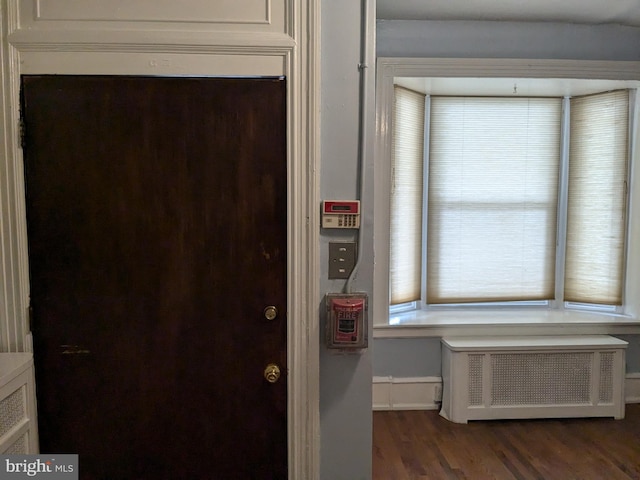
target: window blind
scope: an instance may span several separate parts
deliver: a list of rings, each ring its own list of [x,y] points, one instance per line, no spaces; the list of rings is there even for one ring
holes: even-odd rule
[[[629,108],[627,91],[617,91],[571,99],[567,240],[565,263],[565,301],[601,304],[620,305],[622,301],[622,290],[626,223],[626,195],[628,164],[628,126]]]
[[[427,303],[454,303],[542,300],[554,298],[557,195],[560,152],[561,98],[545,98],[431,97],[429,163],[428,208]]]
[[[424,136],[425,114],[425,95],[396,86],[394,90],[395,95],[392,137],[392,165],[390,219],[390,304],[394,305],[419,300],[421,295],[421,278],[422,272],[421,263],[422,241]]]

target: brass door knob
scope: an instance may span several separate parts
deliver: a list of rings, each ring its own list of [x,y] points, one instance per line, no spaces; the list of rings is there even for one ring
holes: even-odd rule
[[[274,306],[267,306],[264,310],[264,315],[266,319],[270,321],[275,319],[277,316],[277,308]]]
[[[264,378],[270,383],[276,383],[280,377],[281,371],[280,373],[280,369],[278,365],[272,363],[272,364],[267,365],[267,366],[264,371]]]

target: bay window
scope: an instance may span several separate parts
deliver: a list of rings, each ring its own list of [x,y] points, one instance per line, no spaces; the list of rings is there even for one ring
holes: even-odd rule
[[[387,211],[375,243],[388,238],[387,248],[376,248],[377,258],[381,251],[385,270],[376,283],[387,287],[387,319],[413,312],[408,318],[423,319],[438,312],[489,311],[507,308],[524,312],[539,311],[582,312],[636,317],[636,307],[629,308],[629,278],[634,286],[639,278],[628,270],[639,261],[631,246],[638,241],[632,218],[633,155],[638,82],[598,82],[538,78],[526,79],[527,93],[517,90],[523,79],[459,78],[395,78],[386,95],[386,107],[378,108],[379,146],[386,147],[387,177],[378,176],[377,211]],[[509,85],[509,92],[500,91],[494,84]],[[477,81],[483,88],[466,88]],[[378,101],[385,99],[384,86]],[[426,317],[416,317],[415,312],[422,312]]]
[[[391,123],[391,163],[389,183],[389,306],[393,309],[455,308],[514,305],[622,311],[627,245],[629,176],[630,106],[635,93],[627,88],[584,95],[540,96],[505,95],[499,96],[432,95],[395,85]]]

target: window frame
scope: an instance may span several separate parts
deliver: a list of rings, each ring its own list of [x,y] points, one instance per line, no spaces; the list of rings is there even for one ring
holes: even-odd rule
[[[637,191],[640,187],[639,169],[633,167],[633,158],[640,158],[636,140],[638,128],[638,99],[636,94],[634,113],[636,121],[629,122],[636,127],[629,137],[631,142],[629,169],[630,198],[628,207],[627,254],[622,308],[612,312],[610,308],[585,311],[578,305],[567,316],[559,302],[552,300],[546,305],[533,306],[540,314],[531,314],[532,306],[501,305],[480,308],[481,312],[466,308],[461,309],[454,306],[432,307],[411,312],[399,312],[392,317],[389,312],[389,188],[391,149],[391,120],[393,115],[394,77],[497,78],[518,78],[608,80],[626,82],[628,88],[638,88],[640,84],[640,62],[491,59],[431,59],[409,58],[378,58],[377,71],[376,136],[376,167],[374,173],[375,203],[374,247],[377,255],[374,271],[374,336],[380,336],[380,329],[394,328],[399,316],[404,316],[403,326],[481,325],[491,324],[492,313],[496,315],[498,325],[503,321],[498,318],[506,312],[509,317],[522,316],[523,322],[559,325],[563,322],[597,324],[637,323],[640,301],[631,293],[640,291],[640,275],[633,274],[634,266],[640,268],[640,255],[632,252],[628,245],[640,245],[640,219],[633,222],[634,213],[640,211],[640,193],[631,196],[634,184]],[[509,323],[518,325],[518,319]]]

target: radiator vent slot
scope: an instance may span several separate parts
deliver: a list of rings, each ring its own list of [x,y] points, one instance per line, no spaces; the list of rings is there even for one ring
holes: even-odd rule
[[[0,437],[3,436],[22,421],[26,417],[25,398],[25,386],[19,388],[9,395],[0,401]]]
[[[614,352],[605,352],[601,354],[600,367],[599,397],[599,403],[613,403],[613,376],[614,356]]]
[[[491,391],[492,405],[506,406],[511,405],[553,405],[586,404],[590,403],[591,380],[591,373],[593,358],[593,353],[524,353],[522,354],[497,354],[491,355],[492,378]]]
[[[469,362],[469,406],[479,406],[483,404],[483,361],[484,355],[480,354],[472,354],[468,356]]]

